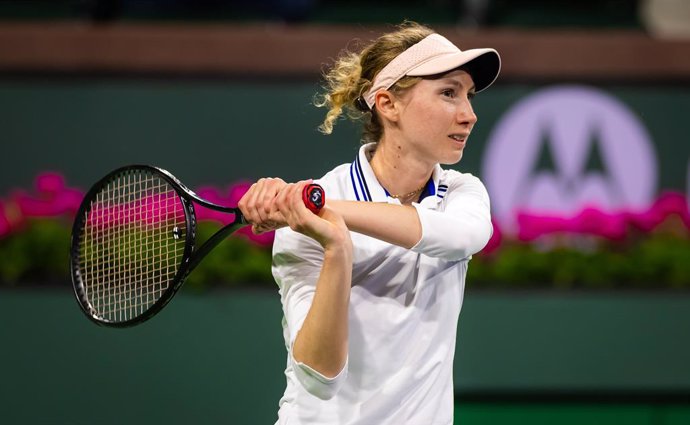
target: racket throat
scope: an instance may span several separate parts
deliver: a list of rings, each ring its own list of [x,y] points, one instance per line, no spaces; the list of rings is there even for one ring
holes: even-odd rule
[[[217,232],[203,244],[189,260],[188,265],[187,274],[189,274],[201,261],[204,257],[231,234],[240,228],[246,225],[244,222],[236,221],[221,229]]]

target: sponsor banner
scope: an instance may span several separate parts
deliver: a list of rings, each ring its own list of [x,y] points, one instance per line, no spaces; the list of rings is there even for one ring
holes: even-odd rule
[[[513,103],[499,118],[489,134],[481,160],[481,176],[491,196],[493,216],[498,235],[517,237],[529,241],[551,233],[589,234],[612,239],[624,239],[630,227],[650,231],[671,215],[677,215],[689,227],[687,202],[684,194],[665,190],[659,184],[660,162],[654,140],[641,117],[617,97],[601,89],[578,85],[559,85],[537,90]]]
[[[172,170],[193,188],[224,187],[230,182],[252,180],[265,176],[279,176],[287,180],[319,177],[338,164],[352,162],[357,150],[358,127],[339,121],[333,136],[323,136],[314,131],[325,113],[309,103],[318,86],[311,83],[259,83],[212,81],[167,81],[87,80],[75,82],[0,81],[0,114],[3,118],[3,149],[0,158],[0,189],[5,221],[10,223],[18,213],[8,199],[20,188],[30,188],[34,179],[49,169],[59,173],[71,185],[84,189],[109,170],[130,163],[148,163]],[[690,190],[690,152],[686,124],[690,103],[690,88],[681,86],[498,85],[476,97],[474,104],[479,120],[461,163],[453,167],[480,176],[490,193],[496,229],[493,247],[503,238],[533,240],[554,232],[593,234],[609,238],[622,238],[631,226],[649,230],[672,214],[687,223],[687,195]],[[225,191],[212,189],[208,196]]]

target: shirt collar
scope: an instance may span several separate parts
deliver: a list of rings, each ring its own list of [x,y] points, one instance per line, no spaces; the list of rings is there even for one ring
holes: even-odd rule
[[[386,189],[378,182],[369,161],[375,149],[375,142],[361,146],[357,156],[350,166],[350,179],[356,200],[361,201],[400,203],[397,199],[388,196]],[[445,195],[445,191],[447,187],[441,180],[443,169],[436,163],[431,177],[423,193],[425,197],[419,204],[436,205]]]

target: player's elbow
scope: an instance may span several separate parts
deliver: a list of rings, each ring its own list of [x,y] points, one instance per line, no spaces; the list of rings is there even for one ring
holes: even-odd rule
[[[348,364],[347,359],[341,370],[337,371],[326,371],[320,372],[312,368],[308,365],[297,361],[292,356],[292,364],[295,375],[304,389],[312,395],[322,400],[328,400],[333,398],[339,391],[347,377],[348,369]]]
[[[493,229],[490,219],[467,220],[456,219],[445,221],[446,226],[442,229],[433,229],[433,232],[429,232],[412,250],[422,253],[429,256],[443,259],[449,261],[459,261],[469,257],[478,252],[485,247],[492,235]]]
[[[478,220],[471,225],[464,227],[458,236],[451,241],[451,246],[449,250],[451,258],[457,260],[466,258],[479,252],[488,244],[493,232],[493,227],[490,220]]]
[[[309,388],[306,388],[309,393],[314,396],[324,401],[327,401],[333,398],[339,391],[342,385],[338,384],[334,385],[326,385],[320,384],[317,386],[313,386]]]

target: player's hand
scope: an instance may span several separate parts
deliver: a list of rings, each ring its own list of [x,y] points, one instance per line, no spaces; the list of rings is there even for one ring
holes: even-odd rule
[[[278,193],[287,186],[286,182],[279,178],[262,178],[251,186],[238,203],[238,207],[247,221],[252,224],[252,231],[257,234],[283,227],[287,225],[282,215],[274,206],[275,199]]]
[[[326,249],[330,247],[341,247],[351,248],[351,243],[349,231],[342,217],[326,205],[320,211],[317,216],[304,205],[302,194],[304,188],[312,181],[302,181],[297,183],[286,185],[275,198],[273,206],[276,210],[271,213],[283,218],[286,224],[293,230],[313,238]]]

